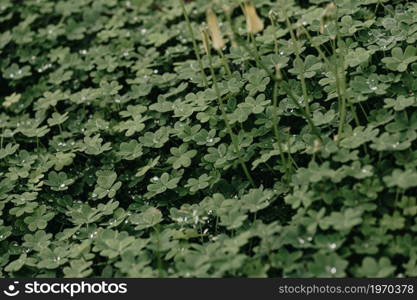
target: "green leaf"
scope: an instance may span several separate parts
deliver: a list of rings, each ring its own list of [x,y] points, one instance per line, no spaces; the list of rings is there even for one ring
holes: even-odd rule
[[[362,264],[358,270],[358,274],[359,276],[368,277],[381,278],[388,277],[392,275],[396,268],[391,264],[390,260],[386,257],[381,257],[378,261],[371,257],[367,257],[363,259]]]
[[[150,227],[154,227],[154,226],[162,221],[162,213],[157,208],[151,207],[139,214],[133,215],[130,218],[131,223],[137,226],[134,228],[137,230],[142,230]]]
[[[417,186],[417,172],[416,172],[412,170],[405,170],[405,171],[398,169],[394,169],[391,175],[386,176],[384,177],[384,181],[387,185],[389,187],[395,187],[395,186],[399,187],[404,190]]]

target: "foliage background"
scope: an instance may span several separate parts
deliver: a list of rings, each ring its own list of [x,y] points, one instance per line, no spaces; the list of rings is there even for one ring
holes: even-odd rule
[[[181,8],[177,0],[120,0],[24,1],[0,0],[0,103],[1,148],[0,153],[0,275],[4,277],[227,277],[318,277],[412,277],[417,275],[416,203],[417,73],[417,5],[410,1],[338,0],[340,41],[337,52],[345,60],[341,67],[346,73],[349,110],[344,134],[336,138],[339,116],[335,79],[307,38],[300,36],[303,64],[295,64],[294,47],[281,14],[283,6],[276,1],[262,0],[254,1],[267,28],[255,37],[262,60],[272,72],[278,62],[286,74],[284,82],[303,103],[300,74],[305,74],[310,95],[313,122],[319,129],[324,143],[319,143],[300,112],[283,89],[279,89],[279,134],[286,157],[292,160],[290,168],[282,164],[273,129],[272,80],[243,47],[226,47],[225,52],[233,73],[228,77],[218,55],[213,59],[227,114],[237,136],[240,153],[234,151],[217,104],[206,56],[202,58],[210,86],[204,87]],[[284,1],[292,21],[303,23],[334,64],[338,63],[332,51],[330,33],[319,34],[321,15],[328,0],[296,1]],[[185,3],[196,35],[204,20],[208,1],[198,0]],[[238,6],[231,15],[239,33],[245,38],[245,19]],[[227,1],[213,3],[226,39],[230,38],[222,7]],[[257,186],[252,188],[240,168],[238,158],[245,160]],[[279,14],[277,27],[267,20],[271,8]],[[279,49],[275,54],[275,39]]]

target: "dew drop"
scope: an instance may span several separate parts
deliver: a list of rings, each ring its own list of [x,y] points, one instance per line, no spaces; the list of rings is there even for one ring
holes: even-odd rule
[[[377,81],[374,79],[369,79],[367,82],[368,86],[370,90],[374,91],[378,89],[377,85]]]
[[[332,243],[328,245],[330,249],[334,249],[338,246],[334,243]]]

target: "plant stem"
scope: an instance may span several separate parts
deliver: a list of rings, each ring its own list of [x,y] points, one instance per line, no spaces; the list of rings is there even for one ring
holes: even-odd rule
[[[331,65],[329,60],[328,60],[326,56],[319,46],[317,45],[316,44],[310,34],[307,30],[302,24],[301,26],[303,30],[303,31],[306,35],[312,45],[317,51],[319,54],[319,55],[328,66],[330,70],[330,67]]]
[[[192,39],[192,40],[194,51],[198,61],[203,82],[206,88],[208,88],[208,82],[207,77],[204,71],[204,68],[199,50],[197,44],[197,43],[191,24],[190,20],[186,11],[185,5],[183,1],[184,0],[179,0],[182,10],[184,16],[187,24],[188,30]]]
[[[272,115],[273,127],[280,154],[282,164],[287,170],[287,164],[285,156],[282,147],[281,140],[278,128],[277,111],[277,102],[278,86],[278,82],[276,81],[274,82],[273,99],[273,110]]]
[[[358,104],[367,122],[368,122],[368,117],[367,113],[364,108],[362,104],[359,102]]]
[[[278,52],[278,37],[276,33],[276,30],[274,32],[275,33],[274,36],[275,43],[274,44],[274,50],[276,55],[280,54]],[[275,18],[270,17],[270,21],[272,25],[276,29],[277,23],[276,22],[274,19]]]
[[[245,163],[239,155],[239,148],[238,143],[231,127],[225,110],[223,101],[220,92],[217,81],[216,76],[213,65],[210,48],[209,50],[208,48],[207,56],[208,54],[209,61],[209,65],[212,77],[213,84],[216,94],[219,106],[228,132],[233,144],[235,152],[238,156],[239,161],[242,168],[247,178],[252,186],[252,187],[256,188],[256,186],[249,172]]]
[[[226,57],[221,49],[219,49],[218,52],[222,60],[222,62],[229,77],[229,78],[232,77],[232,73],[228,63]]]
[[[345,124],[346,123],[347,107],[346,86],[345,65],[344,59],[341,55],[337,54],[336,59],[337,57],[336,69],[337,71],[337,66],[339,62],[342,68],[342,73],[341,86],[342,100],[342,104],[340,114],[340,120],[338,132],[338,137],[342,136]],[[339,27],[337,21],[336,22],[336,38],[339,46],[341,41],[340,36]],[[338,139],[339,142],[342,139]]]
[[[339,75],[338,63],[339,63],[337,58],[333,68],[332,65],[318,45],[317,46],[309,33],[305,27],[302,27],[305,33],[310,42],[317,51],[322,59],[326,64],[328,68],[334,75],[336,83],[336,91],[338,95],[339,109],[340,119],[338,131],[339,138],[343,132],[344,125],[346,117],[346,105],[345,86],[345,82],[343,87]],[[336,52],[336,46],[333,40],[331,43],[335,57],[338,58],[338,54]],[[356,117],[356,121],[359,122],[357,116]]]
[[[257,63],[261,61],[260,55],[258,51],[258,47],[257,46],[255,37],[253,33],[250,33],[249,36],[251,41],[253,45],[255,57],[257,59],[255,59]]]
[[[312,131],[323,144],[323,140],[317,127],[315,126],[313,121],[310,115],[307,114],[304,110],[304,109],[297,100],[290,89],[285,86],[284,87],[284,88],[289,97],[292,101],[297,107],[299,109],[302,111],[304,111],[304,115],[308,122]]]
[[[286,23],[290,33],[291,39],[294,45],[294,49],[296,57],[296,61],[301,65],[302,65],[304,70],[304,63],[301,58],[300,53],[300,51],[298,41],[296,37],[292,28],[292,24],[285,9],[282,11],[284,12],[284,16],[286,20]],[[302,88],[303,96],[305,104],[305,108],[306,114],[311,115],[311,113],[307,88],[304,71],[303,69],[299,74]]]
[[[260,67],[265,70],[270,78],[271,78],[275,81],[277,81],[278,80],[272,72],[262,63],[253,52],[248,46],[246,41],[242,40],[237,34],[230,16],[227,16],[229,22],[231,26],[233,34],[237,43],[241,45],[256,61],[259,67]],[[322,143],[324,141],[323,140],[320,134],[320,132],[314,124],[310,116],[306,113],[305,108],[301,107],[299,103],[296,98],[289,89],[285,88],[290,98],[299,109],[303,112],[304,116],[309,124],[310,128],[312,131],[318,138]]]

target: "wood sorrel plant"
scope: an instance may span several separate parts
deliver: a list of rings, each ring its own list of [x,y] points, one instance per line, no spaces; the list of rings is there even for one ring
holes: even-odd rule
[[[345,64],[343,56],[341,53],[341,48],[337,49],[336,45],[340,46],[340,36],[338,28],[338,12],[336,4],[334,2],[330,2],[326,7],[321,17],[320,24],[320,33],[322,34],[326,33],[329,25],[330,24],[334,25],[335,32],[330,33],[332,49],[335,60],[332,69],[335,71],[333,72],[336,82],[336,90],[338,95],[339,103],[339,124],[337,137],[341,137],[342,136],[346,120],[347,108],[346,82],[345,73]]]
[[[211,54],[211,50],[208,31],[210,30],[205,27],[202,31],[203,42],[209,61],[209,65],[212,77],[213,86],[215,91],[219,107],[221,111],[224,122],[228,133],[231,139],[234,149],[235,153],[238,157],[239,162],[245,175],[248,179],[250,183],[253,187],[256,187],[255,183],[247,167],[240,154],[240,149],[235,135],[228,119],[227,115],[221,94],[219,89],[217,80],[216,75],[213,64],[213,60]]]
[[[270,68],[268,68],[261,60],[257,48],[253,34],[249,33],[252,37],[251,40],[253,43],[253,50],[246,41],[240,38],[237,32],[233,22],[230,13],[226,13],[226,17],[231,26],[234,38],[238,43],[240,45],[251,55],[256,62],[259,67],[265,70],[268,75],[275,81],[277,80]],[[321,141],[323,141],[319,130],[314,124],[312,119],[306,107],[302,107],[298,99],[294,95],[290,88],[284,84],[280,85],[287,93],[289,98],[298,109],[303,112],[303,114],[307,121],[314,135]],[[247,18],[247,22],[249,21]]]
[[[337,14],[326,8],[327,1],[273,0],[253,0],[252,5],[264,28],[258,32],[249,33],[244,4],[234,0],[184,0],[184,7],[177,0],[87,1],[44,0],[40,1],[20,1],[0,0],[0,83],[0,276],[7,277],[416,277],[417,142],[417,4],[413,1],[387,0],[337,1]],[[202,50],[196,24],[202,24],[206,20],[211,30],[203,37],[208,55]],[[214,15],[224,3],[227,13]],[[356,117],[352,104],[363,109]],[[306,90],[310,113],[306,113]],[[283,13],[285,7],[290,27]]]
[[[202,61],[200,52],[191,23],[185,7],[184,0],[178,0],[180,3],[184,18],[185,18],[188,30],[191,37],[195,55],[196,55],[200,69],[202,80],[206,88],[208,87],[208,82],[207,77],[204,70],[204,66]]]

